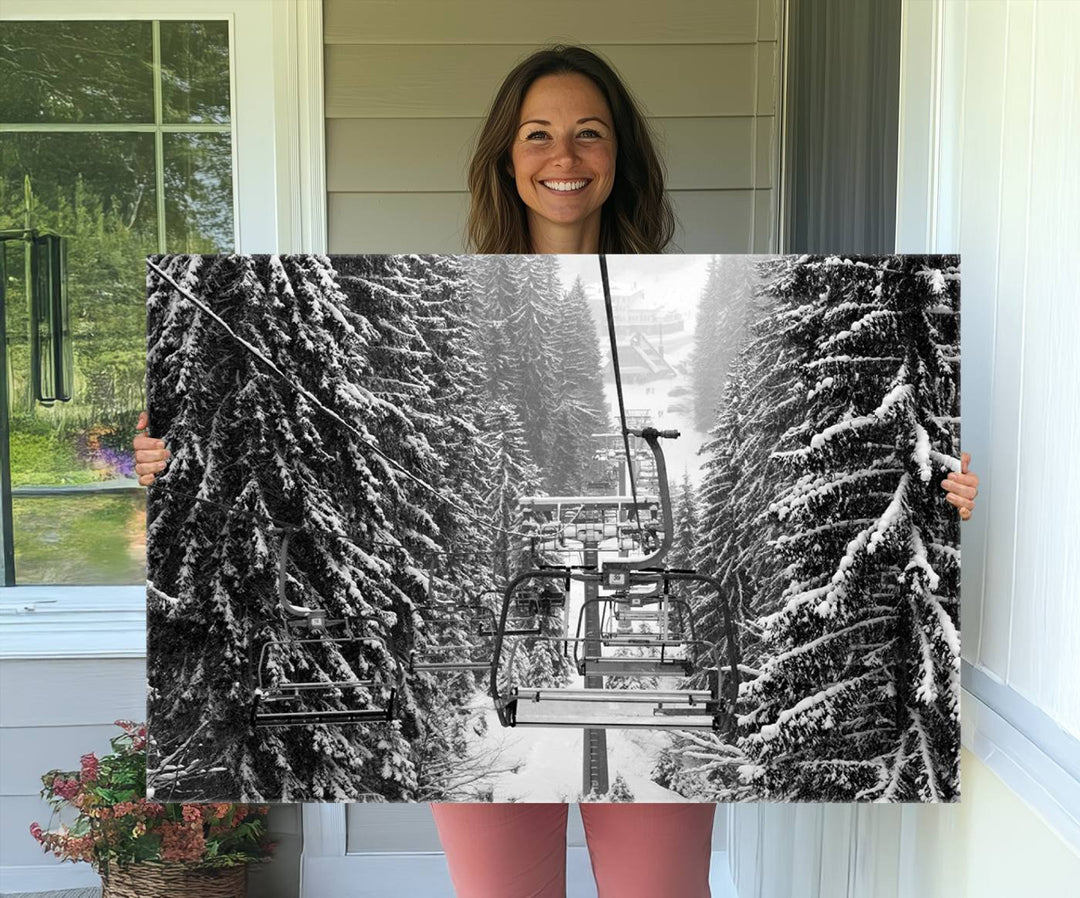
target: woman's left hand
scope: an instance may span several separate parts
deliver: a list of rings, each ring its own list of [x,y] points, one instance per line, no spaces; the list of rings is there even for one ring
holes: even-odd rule
[[[961,472],[950,472],[945,480],[941,481],[941,487],[947,491],[946,500],[958,508],[961,519],[965,521],[970,519],[978,491],[979,477],[975,474],[969,472],[970,453],[961,453]]]

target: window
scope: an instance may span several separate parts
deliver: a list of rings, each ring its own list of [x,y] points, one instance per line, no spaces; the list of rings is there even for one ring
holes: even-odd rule
[[[145,580],[145,495],[134,478],[130,444],[138,411],[144,406],[145,346],[145,254],[156,252],[224,252],[236,247],[230,21],[6,21],[0,41],[0,228],[4,235],[4,322],[7,350],[6,402],[10,444],[10,517],[3,522],[4,557],[14,561],[14,570],[5,570],[6,584],[135,584]],[[67,275],[74,378],[72,401],[43,405],[31,395],[27,244],[20,233],[55,233],[67,237]]]

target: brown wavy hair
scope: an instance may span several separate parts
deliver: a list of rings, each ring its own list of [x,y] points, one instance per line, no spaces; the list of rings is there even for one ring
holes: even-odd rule
[[[664,169],[653,145],[652,134],[639,106],[612,67],[598,55],[584,47],[559,45],[532,53],[509,73],[495,96],[483,126],[467,173],[471,200],[466,231],[470,250],[481,253],[531,253],[525,206],[509,173],[510,153],[523,100],[533,81],[550,74],[579,74],[589,78],[605,97],[613,118],[617,147],[614,182],[611,193],[601,210],[600,253],[659,253],[671,242],[676,222],[664,188]]]

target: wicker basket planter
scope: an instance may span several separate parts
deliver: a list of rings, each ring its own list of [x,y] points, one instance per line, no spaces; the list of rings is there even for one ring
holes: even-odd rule
[[[172,863],[138,863],[123,869],[115,868],[102,877],[102,898],[246,898],[247,866],[242,865],[213,869],[198,868],[189,865]]]

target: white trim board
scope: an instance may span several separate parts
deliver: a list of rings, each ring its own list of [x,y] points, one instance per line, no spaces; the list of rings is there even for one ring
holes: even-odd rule
[[[1080,780],[1073,771],[1080,770],[1080,744],[1059,728],[1053,736],[1054,723],[1019,694],[1004,686],[988,692],[971,692],[971,688],[984,690],[989,677],[964,662],[967,668],[961,703],[962,714],[961,743],[998,775],[1009,788],[1035,811],[1075,850],[1080,851]],[[1035,738],[1047,739],[1047,744],[1036,743]],[[1015,724],[1022,721],[1025,729],[1018,729]],[[1044,721],[1035,722],[1040,715]]]
[[[145,658],[145,588],[141,586],[17,586],[0,589],[0,660],[18,659],[35,660],[86,657],[109,658]]]
[[[0,868],[0,896],[27,894],[37,894],[79,889],[100,888],[101,879],[87,863],[62,863],[58,861],[51,864],[44,864],[29,866],[7,866]]]

